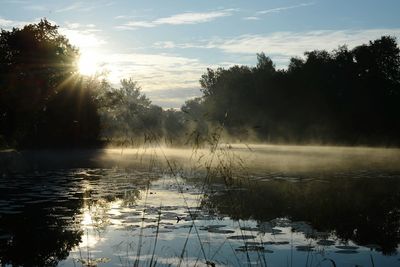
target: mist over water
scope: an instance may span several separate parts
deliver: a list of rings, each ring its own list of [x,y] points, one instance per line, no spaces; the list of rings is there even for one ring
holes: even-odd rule
[[[298,14],[304,8],[321,9],[324,5],[305,4],[276,7],[268,1],[248,6],[234,2],[232,8],[211,7],[214,3],[179,5],[158,3],[157,9],[127,2],[95,5],[60,3],[46,7],[29,5],[28,1],[7,1],[6,8],[16,4],[7,17],[0,17],[0,48],[0,266],[43,266],[92,267],[103,266],[208,266],[284,266],[288,267],[363,266],[399,266],[400,258],[400,50],[392,24],[380,29],[298,32],[298,22],[278,24],[276,33],[261,23],[296,10]],[[159,93],[165,102],[183,103],[179,110],[156,105],[141,89]],[[242,44],[260,42],[254,65],[239,65],[251,51]],[[360,13],[360,4],[338,5],[338,18],[348,11]],[[125,35],[128,30],[149,36],[163,30],[162,41]],[[33,13],[48,13],[53,17],[23,26]],[[327,39],[345,42],[332,51],[323,50]],[[133,22],[126,10],[145,11],[145,17]],[[89,37],[73,43],[63,33]],[[288,66],[280,69],[282,60],[273,61],[272,55],[285,57]],[[203,40],[188,39],[188,26]],[[299,49],[289,49],[294,39],[300,42]],[[109,14],[96,18],[106,6]],[[194,89],[198,92],[190,95],[178,93]],[[139,82],[129,77],[134,69]],[[291,34],[277,31],[283,25]],[[170,35],[169,27],[182,34]],[[224,36],[210,36],[210,32],[218,32]],[[86,12],[85,22],[80,20],[82,12]],[[121,77],[119,85],[114,83],[115,77]],[[60,25],[53,24],[60,19],[65,22]],[[231,27],[223,26],[227,18]],[[311,35],[316,44],[308,42]]]
[[[211,159],[213,153],[208,149],[197,149],[171,148],[169,147],[130,149],[113,148],[105,149],[99,159],[106,162],[111,161],[123,165],[138,161],[142,161],[146,162],[150,157],[161,162],[168,160],[175,161],[190,167],[191,164],[201,167],[201,163],[211,162],[211,164],[218,165],[220,161],[228,161],[234,165],[240,161],[241,165],[249,172],[256,171],[281,171],[290,173],[297,172],[321,172],[351,170],[378,170],[400,171],[400,149],[388,148],[350,147],[320,146],[269,145],[263,144],[221,144],[216,150],[217,158]]]
[[[400,182],[399,149],[356,147],[272,145],[262,144],[221,144],[215,147],[194,149],[148,146],[137,148],[114,148],[86,150],[2,152],[1,161],[3,166],[0,187],[0,258],[7,264],[16,263],[27,266],[37,266],[50,264],[64,266],[103,266],[131,266],[135,264],[148,265],[155,256],[159,265],[179,266],[183,263],[179,255],[184,252],[184,264],[211,261],[221,266],[241,266],[249,264],[275,266],[311,266],[327,258],[339,265],[367,265],[373,260],[375,266],[396,266],[398,262],[400,218]],[[37,243],[42,235],[50,236],[45,243],[30,251],[29,257],[20,257],[20,252]],[[29,224],[29,231],[24,230],[24,224]]]
[[[63,150],[46,150],[11,152],[1,151],[0,163],[3,171],[19,171],[39,169],[51,169],[57,167],[126,167],[149,168],[159,165],[165,167],[169,162],[178,168],[203,170],[208,166],[216,166],[221,163],[228,164],[237,171],[256,172],[263,172],[278,171],[288,173],[317,173],[360,170],[387,171],[400,171],[400,149],[394,148],[323,146],[253,144],[221,144],[214,148],[175,148],[166,146],[150,145],[134,148],[109,147],[105,149]]]

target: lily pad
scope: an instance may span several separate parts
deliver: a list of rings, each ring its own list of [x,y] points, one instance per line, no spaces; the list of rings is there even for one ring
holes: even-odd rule
[[[331,240],[330,240],[322,239],[324,240],[320,240],[316,243],[319,245],[326,246],[331,246],[335,244],[335,241]]]
[[[343,250],[334,251],[336,252],[334,253],[345,254],[355,254],[359,253],[358,251],[354,250],[343,249]]]
[[[253,239],[257,237],[253,235],[237,235],[235,236],[231,236],[227,237],[228,239],[237,240]]]
[[[346,245],[343,245],[339,246],[335,246],[336,248],[344,250],[355,250],[360,248],[357,246],[350,246]]]
[[[296,249],[299,251],[313,251],[314,246],[308,245],[298,245],[300,246],[296,246]]]
[[[212,228],[208,229],[208,232],[213,233],[226,234],[230,234],[236,232],[233,230],[224,229],[216,228]]]
[[[246,231],[259,231],[260,229],[256,227],[240,227],[241,230]]]
[[[238,248],[234,250],[236,251],[263,251],[266,249],[262,246],[253,245],[249,246],[241,246]]]
[[[291,243],[288,241],[277,241],[273,243],[276,245],[285,245]]]

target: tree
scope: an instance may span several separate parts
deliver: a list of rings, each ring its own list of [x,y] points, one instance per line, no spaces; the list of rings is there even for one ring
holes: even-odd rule
[[[285,142],[309,142],[361,144],[400,145],[400,108],[400,49],[394,37],[385,36],[350,50],[346,46],[342,46],[332,52],[317,50],[305,52],[303,58],[292,58],[287,70],[276,70],[273,61],[263,53],[257,55],[257,67],[235,66],[225,69],[209,69],[200,79],[203,95],[197,103],[197,110],[206,110],[208,114],[207,119],[210,123],[222,123],[229,133],[236,135],[247,129],[255,129],[256,134],[261,140]],[[188,110],[188,103],[183,107]]]
[[[184,136],[187,130],[187,121],[185,121],[185,113],[171,109],[167,109],[164,113],[163,127],[164,131],[165,142],[168,144],[182,144],[184,140],[183,140],[185,136]]]
[[[59,34],[58,27],[43,19],[39,23],[27,25],[21,29],[15,27],[10,31],[2,30],[0,36],[0,133],[9,143],[14,143],[19,146],[78,145],[95,141],[99,129],[98,118],[90,87],[78,73],[77,68],[77,60],[79,56],[79,51],[71,45],[65,36]]]
[[[110,139],[128,140],[133,144],[135,138],[145,138],[150,132],[160,134],[162,127],[161,117],[162,109],[156,106],[152,105],[150,100],[141,91],[141,89],[137,82],[136,82],[131,79],[124,79],[120,81],[121,86],[117,89],[113,87],[105,81],[102,82],[101,91],[98,100],[102,123],[103,137]]]

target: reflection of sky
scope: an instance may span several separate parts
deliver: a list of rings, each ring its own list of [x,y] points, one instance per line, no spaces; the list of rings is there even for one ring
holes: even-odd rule
[[[308,259],[313,259],[312,267],[324,258],[333,259],[338,266],[371,266],[371,255],[376,266],[397,266],[399,254],[384,257],[381,252],[358,245],[357,254],[339,254],[340,248],[318,245],[317,240],[324,238],[334,241],[336,245],[356,245],[351,241],[339,240],[341,228],[358,229],[360,240],[381,241],[380,237],[384,235],[396,235],[392,228],[381,232],[382,221],[375,216],[382,214],[382,220],[388,220],[391,225],[397,225],[380,204],[376,205],[370,203],[371,198],[380,200],[387,205],[388,210],[398,211],[398,202],[386,202],[398,195],[399,178],[398,171],[388,175],[382,170],[378,179],[373,172],[361,171],[362,179],[355,172],[340,172],[346,179],[322,183],[316,179],[312,182],[293,180],[294,175],[264,171],[270,180],[263,183],[256,182],[255,178],[243,184],[244,190],[225,191],[224,184],[210,185],[216,192],[216,198],[205,198],[206,202],[216,206],[216,214],[210,214],[208,210],[198,211],[199,219],[195,221],[199,236],[207,259],[238,266],[247,263],[246,253],[237,250],[247,241],[256,242],[287,242],[283,244],[265,244],[265,252],[249,252],[251,263],[260,263],[259,255],[265,256],[269,266],[286,266],[292,262],[294,266],[305,266]],[[186,220],[188,213],[186,206],[197,207],[202,196],[195,179],[175,179],[157,172],[141,172],[136,169],[128,170],[115,168],[107,169],[66,170],[46,172],[36,172],[30,176],[3,176],[0,185],[1,192],[18,192],[18,198],[8,196],[0,201],[0,211],[4,217],[19,216],[38,218],[37,214],[46,211],[45,221],[38,221],[41,233],[45,234],[57,225],[57,229],[77,232],[79,226],[80,244],[73,248],[68,259],[62,262],[62,266],[75,266],[73,259],[89,259],[111,258],[104,266],[118,265],[131,266],[139,247],[139,236],[142,235],[142,261],[150,260],[155,242],[158,208],[162,207],[156,251],[157,263],[175,263],[182,250],[192,222]],[[183,266],[204,258],[196,232],[192,228]],[[342,216],[335,210],[344,203],[351,208],[351,214],[345,212],[343,223],[333,220],[333,225],[323,229],[336,229],[337,232],[324,233],[316,231],[318,221]],[[281,209],[291,208],[288,214],[297,220],[311,220],[312,222],[291,221],[286,218],[271,219],[271,214],[276,214],[266,204],[279,205],[280,201],[285,204]],[[227,203],[234,207],[246,202],[242,208],[247,215],[242,217],[240,208],[238,218],[255,218],[259,220],[231,220],[228,216],[230,209],[223,209]],[[2,225],[0,238],[2,242],[22,235],[8,230],[7,225]],[[303,147],[269,147],[276,153],[280,151],[305,152]],[[362,231],[365,221],[354,220],[353,214],[358,218],[364,214],[371,220],[364,225],[377,226],[369,231]],[[297,251],[296,246],[308,244],[315,246],[312,252]],[[212,224],[233,232],[219,233],[207,230]],[[255,236],[245,241],[231,238],[242,234]],[[285,202],[285,191],[294,201]],[[300,193],[286,188],[306,189]],[[51,225],[46,225],[48,218],[55,218]],[[343,147],[333,152],[343,154]],[[354,156],[366,149],[356,149]],[[398,150],[388,150],[390,156]],[[150,190],[144,189],[150,180]],[[145,210],[145,222],[140,221]],[[265,147],[254,147],[255,152]],[[60,237],[60,243],[64,244],[64,237]],[[176,216],[183,218],[177,223]],[[183,196],[179,191],[179,187],[184,191]],[[394,252],[400,252],[398,248],[394,248]],[[255,199],[260,202],[249,201]]]
[[[132,77],[140,82],[145,92],[151,91],[156,103],[168,107],[177,107],[186,99],[200,94],[198,80],[207,67],[228,66],[235,64],[247,64],[254,65],[256,60],[255,54],[262,51],[271,56],[278,67],[285,67],[290,57],[301,56],[305,50],[316,49],[335,49],[338,45],[347,44],[351,47],[388,34],[396,36],[400,36],[400,24],[398,17],[400,2],[395,0],[377,1],[356,0],[352,1],[339,0],[335,1],[322,0],[316,1],[288,0],[254,1],[225,0],[219,1],[185,1],[181,0],[121,1],[108,0],[72,1],[63,0],[57,1],[42,0],[34,1],[6,0],[1,2],[0,19],[0,28],[9,29],[14,26],[21,26],[45,17],[61,26],[60,30],[85,54],[91,54],[98,64],[109,71],[109,78],[113,83],[124,77]]]
[[[123,263],[130,266],[137,258],[137,253],[139,245],[139,236],[143,235],[140,260],[145,264],[150,262],[156,236],[156,228],[147,227],[158,225],[156,221],[142,223],[140,220],[133,223],[129,222],[129,218],[142,218],[142,211],[145,210],[145,218],[157,219],[159,215],[157,209],[162,207],[156,251],[156,259],[159,264],[178,264],[180,255],[189,231],[192,222],[183,220],[177,222],[174,217],[161,217],[170,212],[178,214],[183,218],[188,215],[186,206],[195,207],[199,205],[199,196],[197,188],[180,178],[176,180],[167,176],[163,176],[151,184],[149,190],[141,190],[139,197],[135,203],[129,206],[124,205],[124,201],[118,199],[105,203],[105,199],[100,199],[101,205],[96,205],[96,200],[83,207],[83,219],[81,224],[84,231],[81,244],[71,252],[70,258],[64,262],[65,266],[73,265],[72,258],[87,257],[92,259],[111,258],[109,265]],[[318,232],[305,222],[292,223],[290,220],[283,218],[263,223],[265,229],[275,229],[276,233],[240,230],[244,227],[254,228],[261,223],[250,220],[244,220],[234,221],[225,216],[216,216],[204,220],[200,219],[195,221],[204,251],[208,260],[234,266],[241,266],[250,263],[254,265],[259,265],[265,261],[270,266],[304,266],[306,262],[316,264],[322,262],[326,258],[333,259],[338,266],[352,266],[356,265],[367,266],[371,263],[371,255],[376,266],[396,266],[397,255],[385,257],[380,253],[364,247],[359,247],[356,254],[340,254],[335,252],[341,251],[333,246],[325,246],[317,245],[317,239],[307,238],[304,233],[315,233],[331,240],[335,241],[336,245],[344,245],[333,234]],[[199,260],[203,260],[203,255],[196,231],[192,229],[188,243],[183,264],[190,266]],[[263,245],[267,251],[271,249],[272,253],[262,252],[249,252],[249,259],[245,252],[235,251],[247,241],[254,242],[289,242],[284,244],[271,244]],[[224,234],[214,233],[202,230],[202,226],[223,225],[222,229],[234,230],[234,233]],[[108,225],[100,231],[96,230],[95,218],[104,216],[109,216]],[[297,251],[296,246],[313,245],[315,250],[310,252]],[[242,240],[229,239],[229,236],[254,235],[253,239]],[[179,193],[178,181],[185,193]],[[358,246],[349,240],[345,245]],[[123,186],[119,189],[117,184],[113,186],[118,190],[124,190]],[[299,229],[294,233],[293,228]],[[96,190],[95,186],[91,189]]]

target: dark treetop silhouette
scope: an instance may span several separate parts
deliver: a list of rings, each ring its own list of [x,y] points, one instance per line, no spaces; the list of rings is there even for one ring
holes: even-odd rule
[[[96,140],[99,130],[99,119],[96,106],[93,100],[93,94],[85,81],[78,75],[76,61],[79,56],[78,50],[72,46],[66,38],[58,33],[57,26],[51,25],[47,20],[42,20],[37,24],[30,24],[21,29],[14,28],[10,31],[1,30],[0,42],[0,133],[7,143],[23,146],[76,145],[86,144]]]
[[[306,142],[313,141],[334,143],[359,144],[400,145],[400,127],[400,71],[400,51],[394,37],[384,37],[380,39],[350,50],[343,46],[332,52],[320,51],[305,52],[305,59],[292,58],[287,70],[277,70],[271,60],[262,53],[258,55],[257,67],[235,66],[228,69],[207,70],[200,80],[203,96],[198,102],[203,106],[210,120],[225,123],[225,127],[233,134],[240,134],[246,129],[251,129],[261,140],[274,141]]]
[[[343,46],[332,52],[322,51],[305,52],[305,59],[292,58],[287,70],[278,70],[270,58],[263,53],[257,55],[259,61],[255,67],[235,66],[228,69],[209,69],[200,79],[203,96],[187,101],[180,111],[169,110],[165,111],[155,105],[142,93],[137,83],[130,79],[121,81],[121,88],[115,89],[106,80],[100,81],[94,77],[84,77],[77,72],[77,60],[80,52],[45,19],[37,24],[30,24],[21,29],[2,30],[0,36],[0,146],[24,147],[84,146],[97,144],[99,139],[133,145],[140,142],[162,138],[169,144],[182,144],[193,138],[199,143],[209,140],[215,128],[223,123],[225,134],[234,139],[279,142],[304,143],[314,142],[359,145],[400,145],[400,51],[395,38],[387,36],[350,50]]]

